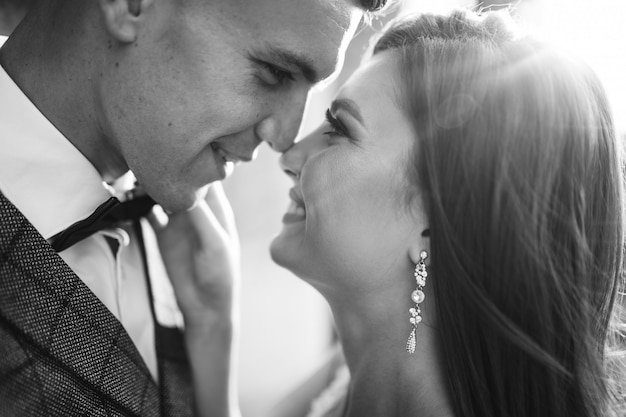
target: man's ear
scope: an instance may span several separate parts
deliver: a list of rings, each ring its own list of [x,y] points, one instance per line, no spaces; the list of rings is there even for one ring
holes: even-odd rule
[[[137,41],[139,30],[140,17],[144,10],[153,0],[99,0],[100,5],[107,30],[112,37],[123,43],[131,43]]]

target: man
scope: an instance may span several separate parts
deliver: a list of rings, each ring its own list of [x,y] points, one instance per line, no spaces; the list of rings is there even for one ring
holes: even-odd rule
[[[0,0],[0,35],[6,35],[8,36],[21,20],[31,6],[34,0]]]
[[[195,380],[200,408],[211,413],[212,385],[198,388],[203,379],[190,371],[175,312],[168,315],[171,300],[161,292],[159,253],[155,251],[154,234],[144,220],[84,232],[119,207],[111,195],[127,195],[126,190],[106,188],[130,169],[147,194],[170,213],[184,213],[197,205],[202,215],[213,216],[203,201],[210,183],[223,179],[233,163],[252,160],[256,147],[263,141],[280,153],[290,146],[297,132],[310,87],[332,74],[342,59],[344,49],[364,11],[382,8],[384,0],[53,0],[37,3],[0,50],[0,381],[0,415],[48,416],[53,415],[190,415],[192,411],[191,379]],[[204,326],[201,317],[196,327],[191,307],[181,306],[187,329]],[[161,244],[163,258],[176,257],[177,246]],[[215,336],[206,341],[219,347],[223,339]],[[217,403],[213,415],[228,413]],[[220,200],[219,190],[208,197]]]

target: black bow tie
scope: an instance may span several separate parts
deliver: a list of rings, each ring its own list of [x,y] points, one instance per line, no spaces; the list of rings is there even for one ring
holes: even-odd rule
[[[53,236],[50,241],[53,248],[59,253],[80,241],[103,229],[114,227],[120,223],[125,221],[136,220],[147,215],[151,209],[156,203],[149,196],[145,195],[121,203],[117,198],[112,197],[97,208],[94,213],[85,219],[75,223],[63,231]]]

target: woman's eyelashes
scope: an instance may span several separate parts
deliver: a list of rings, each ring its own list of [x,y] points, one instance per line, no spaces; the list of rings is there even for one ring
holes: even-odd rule
[[[323,133],[331,139],[338,137],[345,137],[350,139],[349,132],[345,125],[341,121],[341,120],[332,115],[330,109],[327,109],[325,114],[326,120],[332,129]]]

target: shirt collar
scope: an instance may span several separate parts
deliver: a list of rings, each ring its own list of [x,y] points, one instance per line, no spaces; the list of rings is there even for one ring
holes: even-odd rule
[[[86,218],[103,202],[110,198],[111,194],[106,188],[99,173],[72,143],[59,132],[34,105],[0,65],[0,124],[2,133],[0,139],[0,190],[25,216],[44,238],[48,239],[77,221]]]

